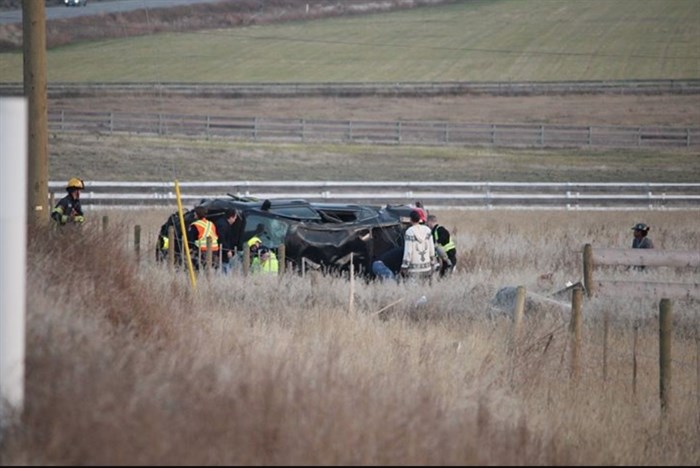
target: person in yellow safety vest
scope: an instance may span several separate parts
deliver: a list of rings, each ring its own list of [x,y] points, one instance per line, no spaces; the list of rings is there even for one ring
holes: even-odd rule
[[[207,252],[207,238],[211,236],[211,245],[212,253],[218,253],[219,249],[218,236],[216,226],[210,221],[206,219],[208,211],[205,207],[199,206],[194,209],[196,220],[190,224],[187,235],[188,242],[194,246],[194,254],[198,257],[199,253],[203,254]]]
[[[76,178],[71,178],[67,184],[66,191],[69,193],[59,201],[51,212],[51,219],[55,221],[58,225],[64,225],[68,223],[82,224],[85,220],[80,201],[80,191],[85,188],[83,180]]]
[[[440,277],[444,277],[447,272],[452,272],[455,268],[457,263],[456,250],[456,246],[448,230],[444,227],[438,224],[437,216],[432,214],[427,217],[427,223],[431,230],[435,242],[437,254],[441,261],[440,272]]]
[[[262,246],[257,250],[257,254],[253,259],[251,266],[251,273],[271,273],[276,274],[279,270],[278,260],[274,252],[266,247]]]
[[[246,243],[250,250],[250,256],[251,268],[254,261],[258,256],[258,251],[262,246],[262,242],[260,238],[256,236],[252,236]]]

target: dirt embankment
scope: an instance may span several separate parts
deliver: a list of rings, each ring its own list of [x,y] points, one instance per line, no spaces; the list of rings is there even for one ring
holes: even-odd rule
[[[454,0],[345,0],[341,2],[336,0],[242,0],[188,5],[168,8],[150,8],[125,12],[47,21],[46,29],[48,48],[89,40],[145,35],[163,32],[181,32],[291,21],[303,19],[307,20],[336,16],[366,14],[454,2]],[[0,25],[0,50],[16,50],[22,47],[22,24]],[[8,7],[21,8],[11,0],[5,0],[0,3],[0,9]],[[46,5],[63,2],[54,0]]]

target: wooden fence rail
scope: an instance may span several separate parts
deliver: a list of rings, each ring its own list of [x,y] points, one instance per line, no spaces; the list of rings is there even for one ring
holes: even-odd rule
[[[632,266],[636,268],[653,267],[700,268],[700,251],[663,250],[657,249],[633,249],[593,248],[591,244],[585,244],[583,251],[583,274],[584,286],[589,296],[602,293],[617,293],[633,295],[651,295],[655,297],[676,298],[691,298],[700,299],[700,281],[685,283],[621,280],[594,280],[593,276],[595,268],[599,266]]]
[[[125,134],[217,138],[272,142],[309,142],[398,145],[529,147],[540,148],[588,147],[651,148],[673,147],[678,148],[695,148],[700,146],[700,127],[631,126],[596,126],[466,123],[438,121],[366,121],[255,117],[241,117],[206,115],[187,115],[144,113],[75,111],[60,110],[48,112],[49,131],[55,133],[80,132],[104,134]]]

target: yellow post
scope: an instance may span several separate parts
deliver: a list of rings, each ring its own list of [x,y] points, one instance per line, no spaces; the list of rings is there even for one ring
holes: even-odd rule
[[[184,218],[181,198],[179,186],[179,182],[175,179],[175,187],[179,218],[182,235],[182,242],[184,250],[188,268],[190,278],[193,289],[196,289],[196,280],[190,254],[189,246],[187,240],[187,233]]]

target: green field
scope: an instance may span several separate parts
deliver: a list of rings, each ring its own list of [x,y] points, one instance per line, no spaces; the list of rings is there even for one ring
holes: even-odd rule
[[[465,1],[450,5],[363,16],[351,16],[311,21],[131,38],[90,42],[53,49],[48,52],[48,81],[255,82],[480,81],[647,79],[679,79],[700,78],[700,2],[693,0],[593,0],[561,1],[539,0],[503,0],[499,1]],[[0,82],[22,81],[22,55],[14,52],[0,54]]]

